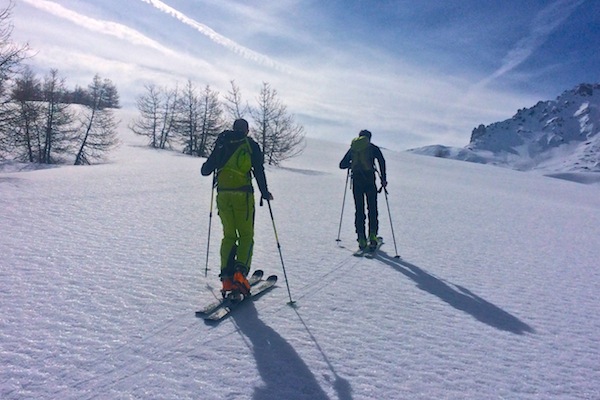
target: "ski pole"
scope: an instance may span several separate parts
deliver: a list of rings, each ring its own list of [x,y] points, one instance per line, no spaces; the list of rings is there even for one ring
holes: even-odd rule
[[[292,300],[292,298],[286,271],[282,254],[281,247],[278,237],[271,205],[269,199],[266,199],[267,201],[273,228],[279,254],[283,270],[285,280],[290,301],[287,304],[291,306],[295,306],[295,301]]]
[[[400,258],[398,252],[394,230],[392,220],[389,203],[388,196],[388,192],[386,188],[384,188],[384,193],[386,201],[389,219],[390,221],[391,230],[394,243],[394,246],[396,254],[394,258]]]
[[[395,250],[396,254],[394,258],[400,258],[397,248],[395,235],[392,220],[389,203],[388,196],[388,192],[386,187],[382,185],[381,190],[380,188],[379,193],[382,189],[384,192],[387,207],[390,224]],[[377,169],[377,172],[380,178],[381,181],[382,179],[381,174]]]
[[[211,193],[210,209],[209,216],[208,236],[207,243],[206,257],[205,272],[205,277],[207,277],[208,266],[209,260],[209,252],[211,233],[212,218],[214,193],[216,184],[216,173],[213,173],[213,179]]]
[[[339,242],[341,241],[340,238],[342,223],[343,216],[346,198],[346,196],[348,184],[350,173],[350,169],[347,170],[347,175],[346,180],[344,193],[342,206],[341,211],[339,227],[338,231],[338,235],[336,241]]]

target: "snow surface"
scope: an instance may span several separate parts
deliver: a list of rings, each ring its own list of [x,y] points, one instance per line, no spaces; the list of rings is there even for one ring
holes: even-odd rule
[[[288,305],[289,298],[268,207],[257,207],[254,267],[281,276],[277,288],[216,325],[207,324],[193,313],[218,295],[217,261],[221,227],[216,211],[213,215],[208,277],[204,277],[212,179],[200,176],[201,159],[146,148],[142,140],[123,130],[123,145],[106,165],[0,173],[0,399],[593,399],[600,399],[600,343],[599,282],[600,194],[599,187],[477,164],[383,150],[388,163],[389,197],[380,196],[380,234],[387,240],[378,259],[354,258],[353,206],[349,190],[342,219],[341,242],[336,242],[347,173],[336,168],[347,146],[310,139],[304,154],[279,168],[267,167],[267,177],[275,199],[271,204],[295,309]],[[395,244],[388,215],[392,214]]]

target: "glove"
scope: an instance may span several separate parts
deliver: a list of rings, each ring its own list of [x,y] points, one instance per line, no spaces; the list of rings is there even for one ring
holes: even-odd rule
[[[269,192],[268,192],[264,194],[263,193],[261,198],[269,201],[274,199],[271,193]]]

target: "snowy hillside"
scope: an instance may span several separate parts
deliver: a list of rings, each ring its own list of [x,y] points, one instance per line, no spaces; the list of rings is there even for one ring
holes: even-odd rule
[[[597,187],[477,164],[384,151],[388,164],[389,202],[379,197],[381,233],[386,242],[375,260],[352,257],[356,245],[352,224],[353,204],[348,194],[342,221],[341,242],[336,243],[347,174],[336,167],[347,146],[310,139],[304,154],[279,168],[267,167],[274,216],[295,308],[291,308],[267,206],[257,207],[254,267],[280,275],[278,287],[215,326],[204,323],[193,312],[218,295],[217,265],[221,223],[214,212],[207,278],[204,274],[207,246],[211,180],[200,176],[201,159],[146,148],[141,140],[123,131],[123,144],[109,164],[0,174],[0,399],[49,399],[341,399],[600,399],[600,317],[598,313],[600,276],[600,193]],[[388,212],[388,203],[401,260],[397,258]]]
[[[510,119],[486,126],[481,125],[473,130],[469,145],[462,149],[453,148],[437,145],[411,150],[414,153],[481,163],[486,163],[513,168],[519,170],[537,170],[547,173],[580,172],[600,172],[600,84],[581,84],[575,88],[567,91],[552,101],[541,101],[533,107],[520,110]]]

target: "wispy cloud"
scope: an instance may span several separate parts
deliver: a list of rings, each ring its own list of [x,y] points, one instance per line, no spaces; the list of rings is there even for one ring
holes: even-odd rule
[[[345,3],[286,0],[271,3],[200,0],[191,3],[184,0],[146,0],[125,2],[118,0],[20,0],[15,8],[15,32],[23,41],[31,41],[39,53],[32,61],[41,70],[52,66],[67,74],[70,83],[85,84],[95,72],[100,72],[116,82],[124,103],[131,103],[147,81],[172,86],[188,79],[223,92],[229,90],[232,78],[241,87],[245,100],[252,102],[262,82],[269,82],[305,126],[309,136],[345,141],[365,127],[377,134],[377,143],[390,148],[400,149],[435,143],[464,146],[473,127],[510,117],[517,109],[539,101],[539,87],[550,87],[547,93],[555,94],[562,83],[556,78],[568,77],[567,82],[581,77],[598,58],[593,52],[567,36],[558,46],[544,46],[556,32],[562,32],[568,18],[579,18],[580,23],[568,26],[593,39],[599,37],[592,30],[594,2],[581,0],[540,0],[521,7],[513,0],[514,7],[498,6],[491,11],[477,0],[468,0],[470,13],[456,12],[447,17],[453,7],[433,2],[408,10],[393,2],[381,8],[360,1],[363,10]],[[539,74],[548,64],[533,65],[527,62],[542,54],[542,50],[551,56],[570,51],[586,62],[567,64],[548,72],[537,82],[526,81],[519,74]],[[514,29],[527,32],[506,47]],[[44,24],[31,24],[33,14]],[[251,41],[256,52],[242,45]],[[489,22],[478,32],[482,20]],[[587,14],[582,12],[584,3],[589,9]],[[209,27],[223,27],[221,33]]]
[[[218,33],[209,27],[187,16],[183,13],[173,8],[158,0],[140,0],[143,2],[151,5],[157,9],[175,18],[185,24],[193,28],[207,37],[214,42],[240,55],[245,58],[265,66],[273,68],[283,72],[289,69],[267,56],[247,48],[224,36]]]
[[[77,25],[92,31],[115,37],[129,42],[136,45],[145,46],[172,56],[177,54],[176,52],[151,39],[139,32],[124,25],[109,21],[91,18],[66,8],[56,3],[45,0],[21,0],[41,10],[69,21]]]
[[[137,77],[141,79],[143,70],[149,76],[156,78],[158,70],[183,79],[186,74],[186,69],[190,68],[200,70],[205,70],[212,67],[204,60],[170,48],[127,26],[114,22],[89,17],[47,0],[21,0],[38,9],[70,22],[88,31],[119,39],[135,47],[136,54],[133,55],[126,53],[132,49],[120,46],[114,46],[114,43],[109,41],[104,47],[109,46],[111,56],[103,58],[94,54],[102,45],[100,40],[96,41],[93,47],[95,51],[86,56],[84,49],[66,48],[62,50],[63,56],[55,51],[56,45],[49,45],[44,48],[44,55],[37,55],[53,65],[61,64],[75,70],[78,64],[81,69],[91,65],[95,70],[118,66],[117,71],[138,71]],[[140,47],[150,50],[150,56],[140,56]],[[166,57],[156,57],[156,51]],[[69,53],[69,57],[64,56]]]
[[[580,0],[576,1],[570,0],[558,0],[548,6],[539,12],[533,21],[529,34],[517,42],[515,46],[511,49],[503,60],[501,66],[488,77],[479,84],[484,85],[508,73],[516,68],[524,62],[547,40],[551,33],[564,23],[569,17],[585,0]]]
[[[516,96],[525,100],[527,96],[523,94],[514,95],[509,92],[504,93],[489,88],[490,83],[500,80],[513,73],[515,69],[532,57],[539,48],[548,40],[549,36],[563,24],[569,17],[585,0],[557,0],[544,8],[536,14],[532,21],[528,34],[516,42],[503,59],[500,66],[494,71],[483,79],[471,84],[465,92],[457,97],[454,104],[446,108],[445,115],[445,127],[449,130],[460,125],[460,121],[464,119],[464,115],[474,115],[481,116],[486,114],[485,108],[492,104],[496,110],[508,110],[510,105],[515,103]],[[523,103],[519,107],[533,104],[535,99],[531,98],[530,103]],[[481,120],[477,124],[494,122]],[[488,111],[487,114],[492,117],[494,113]],[[502,101],[508,101],[505,105],[501,106]],[[497,118],[501,120],[501,113],[498,113]]]

